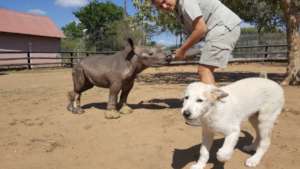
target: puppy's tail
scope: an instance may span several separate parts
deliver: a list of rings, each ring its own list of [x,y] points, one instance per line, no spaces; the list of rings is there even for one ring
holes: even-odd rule
[[[268,73],[264,71],[259,73],[259,77],[262,78],[268,79]]]

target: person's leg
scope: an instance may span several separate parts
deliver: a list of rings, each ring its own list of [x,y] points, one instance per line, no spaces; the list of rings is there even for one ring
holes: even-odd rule
[[[209,84],[215,85],[215,79],[213,74],[215,67],[206,65],[199,65],[198,68],[198,74],[200,81],[204,83]]]
[[[201,56],[199,62],[198,70],[199,78],[203,83],[214,84],[216,83],[214,77],[214,72],[215,68],[225,68],[227,65],[233,49],[234,49],[236,43],[240,35],[240,27],[236,26],[233,30],[229,30],[227,27],[223,26],[217,26],[213,29],[207,34],[205,43],[201,50]]]

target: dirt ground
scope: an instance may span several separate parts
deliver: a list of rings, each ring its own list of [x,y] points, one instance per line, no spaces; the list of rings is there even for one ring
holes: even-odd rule
[[[186,126],[180,114],[181,103],[180,99],[183,95],[183,91],[189,83],[197,80],[196,66],[179,66],[173,67],[149,68],[140,75],[129,97],[129,103],[134,109],[134,114],[124,115],[118,120],[105,120],[104,115],[108,94],[108,89],[93,88],[82,95],[82,105],[86,112],[80,115],[74,115],[66,110],[67,99],[66,94],[72,87],[70,69],[44,69],[28,71],[17,71],[2,73],[0,79],[0,169],[133,169],[187,169],[193,164],[199,155],[198,151],[201,144],[201,127]],[[274,127],[271,147],[257,169],[298,169],[300,165],[300,87],[285,87],[286,102],[285,111],[280,115],[278,123]],[[217,81],[222,85],[243,78],[257,76],[259,72],[267,72],[269,77],[279,82],[283,79],[284,67],[279,65],[248,64],[230,65],[227,69],[220,70],[216,73]],[[253,130],[246,121],[238,144],[232,159],[224,164],[217,161],[214,155],[223,142],[223,137],[219,134],[215,139],[207,169],[245,169],[244,161],[251,155],[241,150],[242,146],[250,143],[253,138]]]

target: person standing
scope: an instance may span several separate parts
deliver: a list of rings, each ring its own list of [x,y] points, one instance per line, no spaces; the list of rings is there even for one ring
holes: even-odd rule
[[[240,27],[241,19],[237,15],[218,0],[152,0],[152,4],[158,8],[167,12],[175,12],[177,20],[183,25],[183,31],[188,37],[184,42],[175,52],[175,60],[181,60],[185,59],[186,51],[201,41],[204,41],[204,45],[201,49],[201,57],[199,61],[198,70],[199,79],[204,83],[215,85],[215,79],[213,73],[216,68],[225,68],[227,65],[232,52],[240,35]]]

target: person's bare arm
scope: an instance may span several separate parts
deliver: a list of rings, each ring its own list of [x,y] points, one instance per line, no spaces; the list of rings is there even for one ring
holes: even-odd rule
[[[187,39],[182,45],[179,49],[176,50],[176,54],[175,59],[179,59],[180,60],[185,58],[185,54],[188,49],[192,47],[192,46],[200,41],[205,35],[207,31],[207,26],[203,18],[203,17],[199,16],[201,17],[197,17],[193,22],[193,30],[191,34]]]

